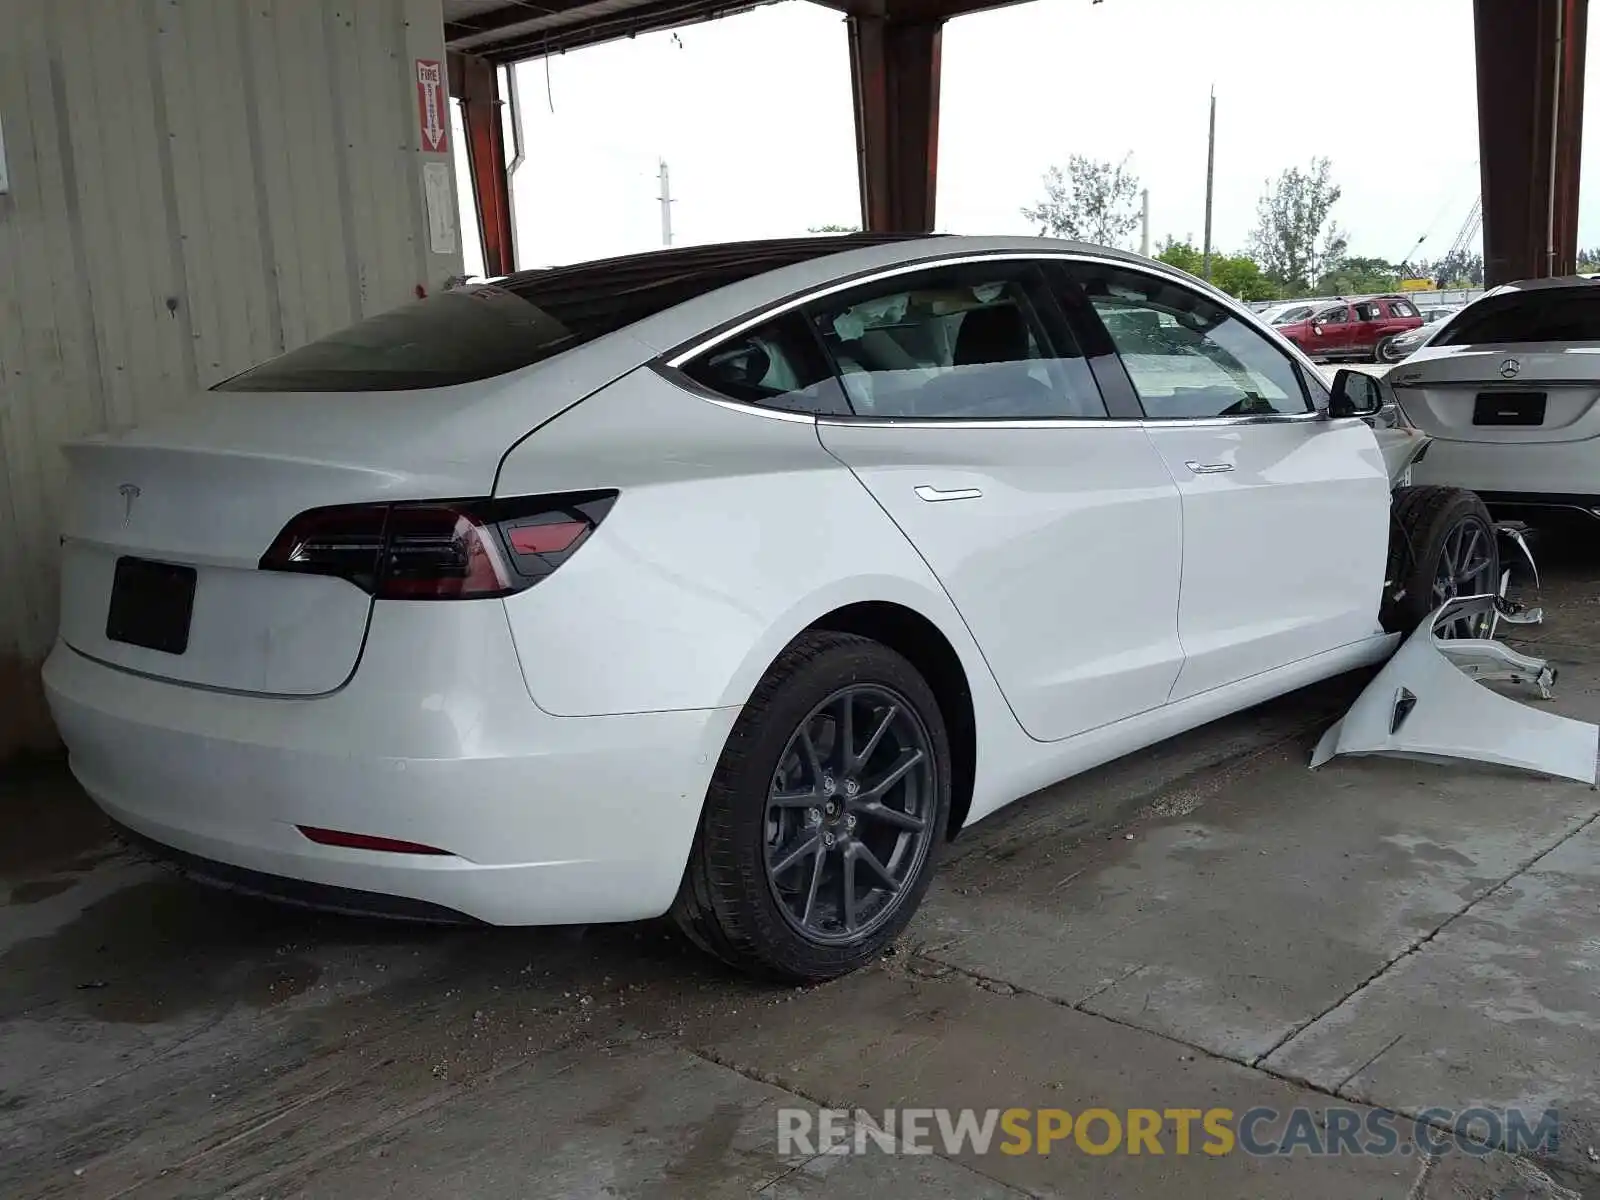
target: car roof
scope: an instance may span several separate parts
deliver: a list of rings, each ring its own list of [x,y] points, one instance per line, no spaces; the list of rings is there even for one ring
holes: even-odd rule
[[[728,243],[665,249],[507,276],[491,283],[517,292],[535,304],[553,288],[581,304],[591,295],[598,305],[614,298],[619,287],[638,290],[681,287],[684,298],[618,331],[657,352],[669,351],[729,323],[803,293],[881,269],[971,255],[1012,253],[1043,254],[1075,253],[1124,262],[1150,272],[1169,275],[1236,305],[1210,284],[1170,266],[1126,251],[1059,239],[1010,235],[873,235],[868,234]]]
[[[1523,291],[1533,291],[1563,288],[1582,288],[1591,286],[1600,281],[1600,274],[1586,273],[1573,275],[1526,279],[1504,284],[1490,290],[1486,295],[1500,295]]]

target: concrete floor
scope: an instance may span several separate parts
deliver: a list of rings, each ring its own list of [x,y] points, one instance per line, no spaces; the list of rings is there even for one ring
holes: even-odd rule
[[[910,934],[878,966],[827,987],[771,990],[728,977],[657,926],[532,931],[419,929],[298,913],[201,891],[118,848],[58,764],[42,764],[0,783],[0,1196],[491,1197],[771,1196],[1006,1197],[1015,1195],[1358,1198],[1600,1196],[1600,792],[1488,769],[1345,760],[1308,773],[1309,746],[1360,688],[1349,678],[1283,698],[1016,804],[956,842]],[[1416,1116],[1429,1107],[1560,1108],[1561,1146],[1537,1163],[1509,1156],[1283,1158],[1121,1155],[779,1156],[779,1107],[1289,1108],[1347,1103]],[[1600,721],[1600,567],[1567,544],[1547,557],[1546,623],[1521,640],[1562,664],[1556,710]]]

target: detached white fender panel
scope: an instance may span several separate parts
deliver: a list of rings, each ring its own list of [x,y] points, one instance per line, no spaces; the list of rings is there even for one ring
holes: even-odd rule
[[[1499,643],[1485,639],[1440,640],[1433,631],[1472,603],[1492,602],[1491,598],[1467,597],[1445,603],[1411,635],[1362,693],[1343,719],[1328,730],[1316,748],[1310,765],[1315,769],[1337,755],[1386,755],[1428,761],[1479,761],[1595,785],[1600,754],[1600,727],[1539,710],[1482,687],[1479,680],[1499,679],[1531,685],[1547,698],[1554,671],[1543,661],[1520,655]]]

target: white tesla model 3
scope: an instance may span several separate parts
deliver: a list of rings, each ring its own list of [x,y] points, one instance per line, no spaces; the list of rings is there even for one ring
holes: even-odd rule
[[[181,419],[68,446],[75,482],[64,534],[62,629],[44,676],[77,779],[112,819],[199,877],[236,888],[338,908],[516,924],[622,921],[672,912],[695,941],[742,968],[798,980],[841,974],[871,957],[910,920],[946,836],[1034,789],[1268,697],[1382,658],[1394,643],[1379,621],[1389,564],[1390,472],[1359,404],[1245,310],[1191,278],[1129,254],[1030,238],[824,238],[682,249],[526,274],[433,296],[267,362],[218,386]],[[1472,497],[1417,506],[1462,528],[1482,518]]]

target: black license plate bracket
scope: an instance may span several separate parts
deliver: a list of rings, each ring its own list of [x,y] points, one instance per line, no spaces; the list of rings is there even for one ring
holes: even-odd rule
[[[196,568],[123,555],[116,562],[105,631],[108,640],[181,656],[187,651],[197,583]]]
[[[1476,393],[1473,420],[1474,426],[1538,426],[1544,423],[1548,395],[1544,392],[1500,390]]]

